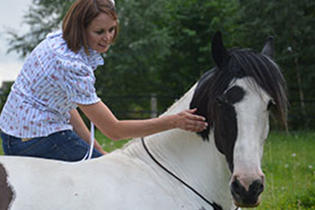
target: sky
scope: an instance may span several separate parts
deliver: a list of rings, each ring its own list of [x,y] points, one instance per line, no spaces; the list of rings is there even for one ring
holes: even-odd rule
[[[21,56],[15,52],[11,52],[7,55],[7,51],[9,47],[9,44],[7,40],[9,36],[7,35],[6,31],[8,28],[13,29],[19,34],[23,34],[30,28],[25,24],[23,24],[23,16],[27,13],[29,6],[32,2],[32,0],[0,0],[0,87],[3,81],[11,81],[15,80],[23,64],[24,59],[19,57]]]

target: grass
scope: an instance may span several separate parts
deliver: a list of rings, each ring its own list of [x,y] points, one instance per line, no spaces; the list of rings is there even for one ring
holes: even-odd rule
[[[266,177],[266,189],[262,196],[262,204],[255,210],[291,210],[295,209],[302,210],[315,210],[315,132],[293,132],[288,135],[273,132],[269,136],[267,143],[266,142],[262,167]]]
[[[262,195],[262,204],[253,210],[315,210],[315,132],[293,132],[289,134],[285,134],[276,132],[271,132],[265,146],[264,156],[262,164],[263,170],[266,176],[266,187],[265,191]],[[96,137],[105,150],[109,152],[121,147],[128,140],[124,141],[114,142],[104,137],[98,130],[96,133]],[[2,154],[2,148],[0,148],[0,154]]]
[[[100,131],[96,130],[95,135],[95,137],[100,144],[106,152],[110,152],[115,150],[116,149],[120,148],[129,141],[127,140],[117,141],[113,141],[104,136]]]

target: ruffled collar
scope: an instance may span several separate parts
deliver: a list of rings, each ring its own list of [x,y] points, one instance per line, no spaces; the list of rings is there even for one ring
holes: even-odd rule
[[[53,51],[57,54],[62,57],[64,57],[67,59],[74,59],[83,61],[85,63],[90,66],[95,70],[99,65],[103,65],[104,61],[101,55],[94,50],[90,49],[89,50],[90,54],[88,56],[85,52],[84,47],[82,47],[78,53],[76,53],[70,50],[67,45],[66,41],[63,39],[61,30],[57,30],[59,31],[53,32],[48,34],[46,38],[48,41],[49,45]]]

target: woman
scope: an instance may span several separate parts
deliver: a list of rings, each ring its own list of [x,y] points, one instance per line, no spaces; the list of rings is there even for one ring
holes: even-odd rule
[[[194,115],[195,110],[187,110],[174,115],[144,120],[118,120],[104,103],[97,96],[94,86],[95,81],[94,72],[97,66],[103,64],[103,60],[99,53],[106,53],[118,34],[118,21],[114,2],[110,0],[77,0],[71,7],[63,21],[62,30],[48,35],[33,51],[26,61],[16,81],[12,87],[10,94],[0,117],[1,136],[3,140],[3,148],[6,155],[16,155],[40,157],[68,161],[76,161],[83,158],[89,147],[90,132],[77,111],[77,106],[92,121],[103,134],[114,140],[125,139],[144,136],[171,129],[178,128],[194,132],[202,131],[207,126],[203,117]],[[106,153],[96,141],[92,157],[98,157]]]

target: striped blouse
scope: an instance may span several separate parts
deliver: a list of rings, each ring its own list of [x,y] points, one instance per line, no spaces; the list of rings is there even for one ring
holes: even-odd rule
[[[21,138],[30,138],[47,136],[52,133],[64,130],[73,129],[70,123],[70,116],[69,111],[77,108],[77,104],[94,104],[100,100],[96,93],[94,86],[95,80],[94,71],[98,65],[104,65],[103,59],[95,50],[90,50],[90,55],[86,54],[83,47],[77,54],[71,51],[62,37],[62,32],[58,31],[48,35],[32,52],[27,59],[24,64],[21,71],[12,87],[6,103],[2,111],[0,118],[0,129],[7,134]]]

